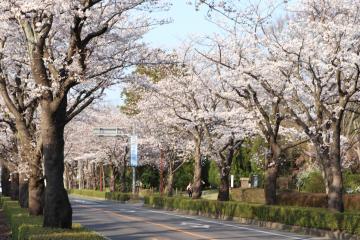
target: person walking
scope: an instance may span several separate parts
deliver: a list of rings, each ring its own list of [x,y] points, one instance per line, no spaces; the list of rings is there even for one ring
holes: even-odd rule
[[[190,181],[186,189],[190,198],[192,197],[192,185]]]

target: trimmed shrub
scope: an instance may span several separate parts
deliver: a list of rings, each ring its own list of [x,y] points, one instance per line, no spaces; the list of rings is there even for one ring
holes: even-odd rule
[[[43,222],[43,217],[39,216],[29,216],[29,214],[28,213],[22,214],[15,214],[11,216],[10,221],[9,221],[12,233],[12,238],[15,239],[28,239],[20,237],[20,233],[19,233],[21,226],[23,226],[25,224],[41,227]]]
[[[277,198],[278,204],[280,205],[297,206],[308,207],[327,208],[328,202],[326,194],[320,193],[304,193],[292,191],[284,191],[278,193]]]
[[[36,239],[50,240],[51,239],[72,239],[103,240],[104,238],[95,233],[84,228],[79,224],[73,224],[73,228],[71,230],[63,229],[44,228],[38,225],[33,225],[25,224],[20,227],[19,232],[19,240]]]
[[[311,207],[320,208],[327,208],[327,197],[325,193],[308,193],[293,191],[279,191],[277,197],[278,205],[289,206]],[[259,188],[255,188],[243,189],[237,188],[239,189],[231,189],[231,200],[249,203],[259,203],[264,204],[265,202],[264,190]],[[346,211],[360,211],[360,194],[345,194],[343,198]]]
[[[68,190],[68,193],[71,194],[79,195],[83,196],[94,197],[105,199],[106,192],[104,191],[93,190],[85,189],[72,189]]]
[[[346,211],[360,211],[360,194],[345,194],[343,199],[344,201],[344,206]]]
[[[113,200],[117,201],[124,202],[128,201],[132,199],[138,199],[138,196],[131,193],[112,192],[111,192],[107,192],[105,195],[105,199],[109,200]]]
[[[292,225],[310,228],[315,228],[334,231],[337,230],[344,231],[350,234],[360,234],[360,214],[338,213],[331,212],[326,209],[316,208],[308,208],[284,206],[270,206],[258,204],[251,204],[236,202],[223,202],[199,199],[200,200],[194,200],[186,198],[173,198],[154,196],[148,196],[144,198],[146,205],[158,208],[162,208],[172,210],[176,209],[186,211],[193,214],[197,214],[224,219],[233,219],[234,217],[250,219],[254,219],[262,221],[278,222],[283,224]]]

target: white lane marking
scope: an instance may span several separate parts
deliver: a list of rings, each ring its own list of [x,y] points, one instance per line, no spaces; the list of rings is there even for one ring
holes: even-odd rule
[[[210,227],[209,225],[205,225],[191,222],[181,222],[180,226],[181,225],[184,226],[188,226],[192,228],[202,228],[209,229]]]
[[[145,210],[147,211],[155,213],[162,214],[179,217],[190,219],[202,222],[207,223],[215,224],[240,229],[262,233],[276,236],[285,237],[290,239],[305,240],[309,240],[313,238],[303,238],[295,236],[288,235],[261,230],[256,229],[248,227],[238,226],[236,225],[219,222],[209,220],[201,219],[193,217],[185,216],[158,211],[150,210]]]
[[[85,204],[91,204],[91,202],[84,200],[78,200],[76,199],[72,201]]]

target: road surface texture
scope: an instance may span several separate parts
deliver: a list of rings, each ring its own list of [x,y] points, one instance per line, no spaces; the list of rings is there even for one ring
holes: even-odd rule
[[[297,235],[290,233],[262,228],[251,225],[244,225],[231,221],[225,221],[196,216],[181,215],[175,212],[146,208],[139,204],[123,204],[111,201],[93,200],[71,197],[73,209],[73,222],[81,223],[88,228],[98,232],[108,239],[119,240],[147,239],[150,240],[181,240],[230,239],[239,239],[254,240],[263,239],[272,240],[287,239],[291,240],[310,239],[324,239],[302,235]]]

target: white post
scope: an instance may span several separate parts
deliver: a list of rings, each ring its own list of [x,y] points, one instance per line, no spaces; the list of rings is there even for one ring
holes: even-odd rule
[[[230,187],[233,188],[234,188],[234,175],[231,175],[231,182]]]
[[[136,183],[136,170],[134,165],[132,168],[132,193],[135,194],[136,192],[136,185],[135,187]]]

